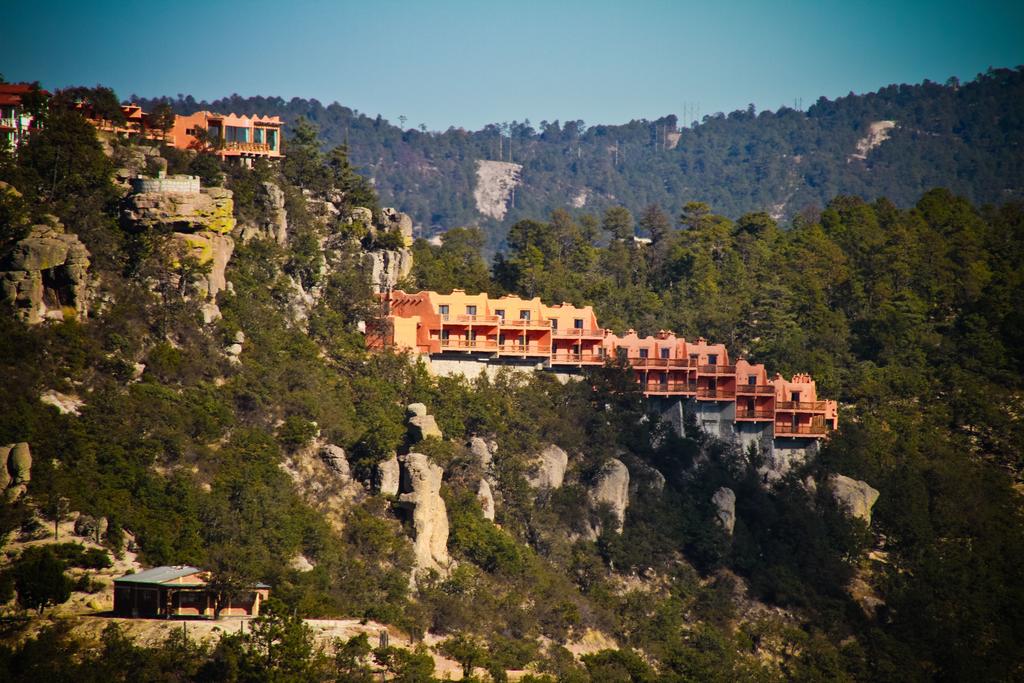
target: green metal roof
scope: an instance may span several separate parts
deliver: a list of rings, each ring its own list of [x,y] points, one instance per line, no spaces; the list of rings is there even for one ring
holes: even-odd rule
[[[161,566],[142,571],[134,574],[129,574],[119,578],[115,579],[115,583],[119,582],[134,583],[157,584],[162,584],[172,580],[191,575],[203,571],[198,568],[190,566]]]

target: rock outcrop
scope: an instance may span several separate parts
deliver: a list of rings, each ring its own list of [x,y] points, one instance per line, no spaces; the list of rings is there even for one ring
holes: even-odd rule
[[[495,520],[495,503],[494,498],[489,481],[485,478],[480,480],[477,491],[477,498],[480,503],[485,518],[491,521]]]
[[[246,223],[239,226],[238,236],[244,242],[257,237],[264,237],[272,239],[281,245],[286,244],[288,233],[288,220],[284,193],[278,185],[270,181],[266,181],[261,183],[256,193],[255,202],[260,213],[261,218],[253,224]]]
[[[834,474],[828,480],[835,499],[854,517],[861,519],[870,525],[872,509],[880,495],[878,491],[863,481],[853,479],[844,475]]]
[[[735,506],[736,497],[734,491],[726,487],[720,487],[713,495],[711,500],[717,509],[717,520],[730,537],[733,533],[736,519]]]
[[[407,248],[411,246],[413,242],[413,223],[411,217],[393,208],[386,207],[381,210],[381,219],[380,223],[377,227],[378,230],[388,232],[394,231],[399,233],[402,237],[404,245]]]
[[[40,402],[44,404],[53,406],[62,414],[79,415],[81,408],[86,404],[81,398],[73,394],[66,394],[53,390],[46,390],[40,394]]]
[[[175,258],[191,255],[201,264],[210,264],[210,272],[196,285],[202,299],[212,299],[226,287],[225,270],[234,249],[234,241],[229,234],[236,226],[233,210],[233,196],[231,191],[220,187],[201,188],[199,179],[192,176],[172,176],[153,178],[137,178],[133,180],[134,194],[129,196],[122,211],[122,221],[139,231],[160,228],[173,230]]]
[[[327,444],[320,449],[319,454],[320,459],[324,462],[331,471],[336,474],[341,483],[346,484],[351,480],[351,472],[349,463],[348,463],[345,450],[339,446],[332,444]]]
[[[31,479],[32,458],[29,444],[25,442],[20,442],[15,444],[9,444],[0,448],[0,481],[3,485],[5,501],[10,502],[18,500],[25,492]]]
[[[18,241],[0,264],[0,297],[14,306],[17,317],[28,324],[37,324],[48,319],[62,320],[71,316],[83,319],[88,316],[92,295],[93,284],[89,278],[90,253],[76,235],[65,233],[62,225],[55,217],[49,217],[47,223],[32,226],[27,236]]]
[[[604,465],[591,493],[591,500],[594,507],[607,504],[616,520],[616,533],[622,533],[625,519],[625,515],[629,502],[629,472],[624,463],[617,459],[611,459]],[[595,529],[595,535],[600,532]]]
[[[528,477],[527,481],[532,488],[539,489],[558,489],[562,486],[568,463],[568,456],[566,452],[556,445],[552,444],[544,448],[534,461],[535,472]]]
[[[398,495],[400,483],[400,466],[396,455],[392,455],[391,457],[380,462],[377,466],[375,486],[378,493],[388,496],[394,496]]]
[[[785,477],[788,473],[804,464],[811,456],[814,450],[773,448],[767,451],[765,461],[759,470],[763,482],[770,485],[776,483]]]
[[[443,438],[443,435],[436,422],[435,417],[427,413],[426,406],[421,403],[414,403],[407,406],[407,423],[409,436],[411,443],[418,443],[427,438]]]
[[[487,471],[497,451],[497,443],[492,440],[486,440],[477,436],[472,436],[467,445],[471,453],[484,471]]]
[[[443,575],[447,574],[451,564],[447,549],[449,526],[445,503],[440,494],[443,472],[441,467],[431,462],[426,455],[419,453],[410,453],[400,457],[401,473],[399,500],[401,505],[411,511],[415,562],[418,570],[434,569]]]
[[[375,292],[379,293],[395,288],[398,282],[410,274],[413,266],[413,258],[412,251],[408,249],[392,250],[376,249],[363,253],[363,266],[368,271],[371,285]]]

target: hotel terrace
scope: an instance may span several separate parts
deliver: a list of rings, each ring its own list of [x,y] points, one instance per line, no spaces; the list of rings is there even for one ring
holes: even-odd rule
[[[699,338],[693,342],[664,331],[655,336],[641,337],[631,330],[622,337],[600,327],[591,306],[577,307],[567,303],[547,307],[539,300],[508,296],[492,299],[485,294],[470,295],[458,289],[447,295],[429,291],[410,293],[397,290],[382,295],[386,308],[385,319],[367,333],[370,348],[389,348],[421,354],[431,361],[446,359],[459,369],[459,362],[538,367],[570,375],[587,366],[601,366],[610,358],[623,358],[632,368],[639,385],[648,398],[689,405],[699,424],[711,433],[736,435],[744,444],[757,438],[815,440],[824,436],[838,425],[836,401],[818,399],[815,382],[806,374],[796,374],[789,381],[778,374],[769,377],[763,365],[740,360],[732,362],[725,347]],[[725,421],[731,424],[726,431],[720,427]]]

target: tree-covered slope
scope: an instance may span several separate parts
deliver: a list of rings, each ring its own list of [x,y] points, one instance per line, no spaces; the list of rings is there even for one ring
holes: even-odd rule
[[[373,177],[383,202],[409,212],[424,229],[477,225],[486,228],[492,247],[501,241],[505,228],[519,218],[545,216],[584,198],[589,211],[620,203],[635,212],[654,202],[674,215],[689,201],[706,201],[733,219],[746,211],[765,210],[787,219],[808,205],[821,206],[839,193],[871,199],[884,195],[901,207],[911,206],[924,191],[941,185],[980,204],[1022,196],[1024,181],[1024,70],[992,70],[967,83],[892,85],[871,93],[815,102],[806,112],[783,108],[775,112],[750,110],[708,116],[691,128],[673,116],[618,125],[587,124],[583,121],[495,124],[476,132],[453,128],[435,133],[402,128],[335,103],[326,106],[315,100],[233,96],[207,103],[180,96],[171,103],[181,113],[207,108],[223,112],[277,114],[292,124],[304,116],[318,125],[325,145],[348,144],[353,162]],[[474,200],[477,160],[501,160],[522,164],[521,185],[502,222],[480,214]],[[858,157],[858,143],[868,137],[873,123],[894,121],[886,139]],[[157,100],[141,100],[146,107],[156,106]]]

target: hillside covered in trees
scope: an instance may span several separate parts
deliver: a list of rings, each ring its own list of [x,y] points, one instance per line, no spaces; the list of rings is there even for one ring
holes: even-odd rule
[[[231,96],[211,102],[198,102],[188,95],[167,100],[179,114],[204,109],[226,112],[279,115],[292,125],[304,118],[317,125],[325,146],[348,145],[351,161],[373,179],[383,202],[410,214],[425,233],[460,226],[483,226],[491,249],[498,247],[508,226],[523,218],[546,216],[554,209],[577,207],[591,212],[622,204],[635,213],[656,203],[675,216],[688,201],[704,201],[733,220],[748,211],[765,211],[786,221],[808,206],[820,208],[837,195],[889,198],[897,207],[908,208],[928,189],[941,186],[978,203],[1001,202],[1024,194],[1024,69],[992,69],[968,83],[892,85],[873,93],[820,100],[804,111],[785,108],[774,111],[745,110],[704,116],[701,122],[679,121],[676,115],[612,126],[585,121],[496,123],[476,132],[453,128],[443,132],[426,132],[352,110],[336,102],[326,106],[315,100]],[[507,160],[521,165],[521,186],[504,202],[508,209],[501,221],[480,212],[474,195],[478,160]],[[142,100],[144,107],[154,108],[160,100]]]
[[[130,140],[101,140],[77,112],[54,109],[18,155],[0,154],[0,263],[8,264],[31,226],[59,224],[88,247],[96,289],[91,312],[28,326],[7,309],[0,311],[0,443],[31,443],[34,462],[25,495],[0,506],[2,632],[0,677],[14,681],[170,680],[193,681],[432,681],[435,652],[447,655],[479,680],[503,681],[511,670],[524,681],[1013,680],[1024,675],[1024,528],[1020,490],[1024,433],[1024,206],[1018,200],[982,206],[945,188],[875,200],[829,195],[820,207],[779,222],[766,212],[692,201],[681,190],[638,210],[536,213],[511,225],[505,252],[488,264],[484,231],[450,229],[438,245],[416,241],[414,267],[403,287],[516,293],[595,306],[599,319],[611,327],[706,336],[727,343],[731,352],[783,372],[810,371],[841,404],[840,428],[815,456],[769,487],[760,475],[764,453],[740,450],[691,428],[678,435],[651,412],[626,369],[612,363],[564,385],[545,372],[477,379],[432,376],[414,357],[367,351],[361,325],[379,312],[359,256],[368,244],[367,227],[352,218],[355,203],[377,205],[372,189],[354,175],[344,148],[325,155],[307,130],[294,137],[284,164],[247,169]],[[213,569],[223,583],[262,580],[274,588],[267,617],[207,642],[174,627],[160,643],[136,643],[116,624],[92,640],[81,629],[104,617],[52,614],[71,592],[96,590],[87,573],[131,548],[146,565],[189,563]],[[174,249],[169,228],[124,220],[125,189],[115,183],[115,160],[155,155],[232,195],[237,241],[215,300],[221,318],[203,318],[200,288],[210,266]],[[406,405],[424,403],[443,435],[415,445],[444,474],[439,489],[450,525],[451,571],[414,574],[413,529],[400,499],[372,484],[379,463],[410,449]],[[12,543],[43,538],[71,510],[110,521],[99,554],[63,547],[13,551]],[[303,617],[371,619],[405,636],[387,647],[365,640],[319,643]],[[612,458],[624,462],[636,487],[619,534],[606,506],[593,505],[592,485]],[[866,481],[881,493],[870,523],[847,514],[828,488],[837,472]],[[539,450],[553,443],[570,454],[563,485],[539,491],[527,482]],[[487,519],[477,496],[484,466],[468,443],[474,435],[496,443],[489,472],[498,493],[494,521]],[[265,182],[278,187],[289,219],[284,240],[241,227],[266,224]],[[735,492],[735,528],[730,536],[718,522],[712,495],[722,486]],[[319,452],[328,443],[345,453],[349,481],[326,477]],[[969,88],[1002,93],[1017,72],[987,76]],[[744,124],[741,116],[710,120],[688,135]],[[45,574],[58,585],[42,600],[26,577]],[[70,410],[40,399],[53,391],[77,399]],[[955,99],[967,90],[924,85],[920,90]],[[327,197],[339,197],[337,213],[321,213]],[[73,587],[63,572],[74,569],[87,577]],[[770,119],[815,118],[787,111]]]

